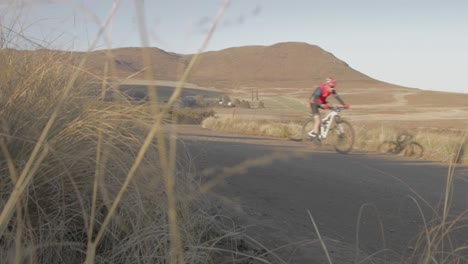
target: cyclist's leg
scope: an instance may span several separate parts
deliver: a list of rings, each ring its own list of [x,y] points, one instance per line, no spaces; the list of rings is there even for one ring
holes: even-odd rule
[[[312,114],[314,119],[314,129],[315,133],[309,133],[309,136],[316,137],[317,139],[319,134],[320,136],[320,129],[321,117],[318,108],[318,104],[316,103],[311,103],[310,105]]]

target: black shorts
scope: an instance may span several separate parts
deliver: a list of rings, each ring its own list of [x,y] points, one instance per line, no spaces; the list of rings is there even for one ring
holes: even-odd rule
[[[311,103],[310,105],[311,109],[313,115],[315,115],[319,114],[319,110],[318,109],[320,108],[321,104],[316,102],[315,103]],[[323,101],[323,104],[327,104],[326,100],[324,103]]]
[[[319,109],[319,104],[315,103],[311,104],[310,105],[312,114],[315,115],[319,114],[318,107]]]

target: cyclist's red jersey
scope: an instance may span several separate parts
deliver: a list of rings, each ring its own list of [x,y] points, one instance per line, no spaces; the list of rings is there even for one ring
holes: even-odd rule
[[[310,101],[311,103],[315,103],[317,102],[320,104],[322,104],[326,102],[326,98],[331,95],[335,95],[336,93],[334,89],[332,92],[329,92],[327,88],[329,86],[326,84],[322,84],[315,90],[310,99],[311,99]]]

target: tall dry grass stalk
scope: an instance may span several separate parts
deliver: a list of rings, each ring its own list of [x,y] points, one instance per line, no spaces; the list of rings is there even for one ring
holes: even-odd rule
[[[463,145],[466,141],[468,132],[464,132],[461,143],[456,151],[455,157],[450,160],[450,166],[447,175],[445,189],[438,207],[433,209],[433,218],[428,224],[421,213],[425,224],[425,229],[416,242],[415,249],[406,259],[406,263],[464,263],[468,262],[468,245],[466,245],[466,234],[468,222],[468,208],[457,214],[452,214],[453,192],[455,181],[454,173],[456,165],[454,163],[462,153]],[[418,203],[414,201],[420,210]]]

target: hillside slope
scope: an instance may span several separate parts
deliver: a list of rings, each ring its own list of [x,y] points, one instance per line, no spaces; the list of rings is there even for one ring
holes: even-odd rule
[[[369,77],[353,69],[330,53],[317,46],[311,45],[304,43],[290,42],[288,43],[281,43],[270,46],[248,46],[236,48],[231,48],[220,51],[203,53],[191,75],[190,81],[196,83],[215,86],[231,86],[240,87],[244,86],[263,87],[283,87],[287,88],[310,87],[311,84],[320,82],[328,76],[332,76],[341,81],[376,81]]]
[[[202,53],[192,70],[187,81],[202,86],[207,86],[221,88],[238,88],[247,87],[270,88],[274,87],[291,88],[304,88],[319,83],[328,76],[333,76],[342,83],[363,82],[369,82],[374,86],[382,83],[355,70],[332,54],[317,46],[298,42],[288,42],[267,46],[247,46],[231,48],[219,51],[211,51]],[[172,53],[156,48],[120,48],[107,51],[93,51],[85,67],[97,75],[105,75],[105,61],[110,62],[111,67],[108,74],[122,78],[132,77],[141,79],[146,77],[144,73],[145,67],[151,68],[152,78],[161,80],[176,81],[180,79],[194,55],[184,55]],[[145,59],[151,63],[145,65]],[[80,57],[86,55],[80,53]]]

